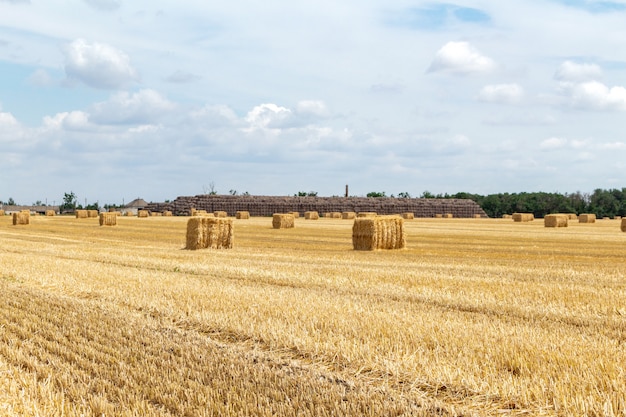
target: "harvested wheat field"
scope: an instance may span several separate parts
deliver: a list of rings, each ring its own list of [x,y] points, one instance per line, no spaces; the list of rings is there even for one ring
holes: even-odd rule
[[[620,231],[620,220],[603,220],[593,224],[572,223],[568,228],[545,228],[542,222],[518,223],[503,219],[416,219],[405,223],[406,248],[401,250],[354,251],[352,244],[352,222],[327,218],[312,222],[297,218],[295,229],[273,229],[270,217],[232,222],[237,238],[232,250],[184,250],[188,217],[117,218],[117,227],[101,228],[96,219],[37,216],[27,228],[12,226],[10,217],[0,218],[0,413],[4,416],[513,416],[623,416],[626,412],[626,235]]]

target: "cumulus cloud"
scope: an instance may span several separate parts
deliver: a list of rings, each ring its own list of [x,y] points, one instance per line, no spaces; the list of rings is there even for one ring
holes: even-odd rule
[[[107,101],[94,104],[90,112],[92,122],[99,124],[145,124],[153,122],[157,122],[167,113],[172,111],[176,108],[176,104],[171,102],[152,89],[145,89],[132,94],[125,92],[121,92],[114,95]]]
[[[106,11],[110,11],[118,9],[121,5],[120,1],[114,0],[84,0],[85,3],[94,8],[100,10]]]
[[[191,113],[191,117],[194,122],[213,127],[220,127],[236,125],[238,124],[238,118],[235,112],[229,107],[225,105],[208,105]]]
[[[323,101],[315,100],[304,100],[297,103],[296,109],[297,113],[301,115],[305,116],[328,117],[329,113],[328,109]]]
[[[560,65],[555,74],[554,78],[560,81],[579,82],[594,80],[600,79],[603,75],[602,70],[597,64],[591,64],[583,63],[581,64],[570,61],[565,61]]]
[[[566,86],[570,96],[570,104],[574,107],[582,109],[596,110],[621,111],[626,111],[626,88],[619,86],[609,87],[597,81],[590,81]]]
[[[131,66],[129,55],[109,45],[95,42],[91,44],[82,39],[76,39],[64,48],[65,60],[65,71],[69,80],[78,81],[95,88],[104,89],[120,89],[138,80],[137,71]]]
[[[555,137],[551,137],[542,141],[538,147],[542,150],[555,150],[560,149],[565,147],[568,143],[567,139]]]
[[[265,103],[253,108],[247,115],[245,120],[250,126],[245,130],[250,131],[260,129],[274,129],[279,128],[285,125],[293,115],[293,113],[290,109],[270,103]]]
[[[433,61],[426,72],[439,72],[457,75],[466,75],[488,73],[495,69],[495,62],[490,58],[483,55],[475,48],[467,42],[448,42],[437,52]]]
[[[517,84],[499,84],[497,85],[488,85],[482,88],[478,96],[478,100],[487,102],[509,104],[514,104],[518,103],[522,100],[524,93],[523,88]]]
[[[89,114],[81,111],[73,111],[71,112],[66,112],[58,113],[53,116],[46,116],[44,119],[44,126],[49,130],[83,131],[90,129]]]

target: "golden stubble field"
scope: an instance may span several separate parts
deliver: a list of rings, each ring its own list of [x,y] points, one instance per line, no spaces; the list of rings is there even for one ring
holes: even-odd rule
[[[405,221],[407,244],[406,250],[366,252],[352,250],[350,219],[297,220],[295,229],[272,230],[271,217],[235,221],[235,248],[230,250],[183,251],[187,218],[119,218],[116,227],[99,227],[98,220],[63,217],[32,217],[30,226],[13,226],[9,217],[0,218],[0,416],[399,416],[404,415],[439,416],[626,416],[626,237],[615,220],[600,220],[594,224],[570,223],[570,228],[544,228],[541,220],[523,224],[501,219],[418,219]]]

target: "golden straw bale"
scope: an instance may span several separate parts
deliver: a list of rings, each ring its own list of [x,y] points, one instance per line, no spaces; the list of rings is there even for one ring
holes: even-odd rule
[[[197,210],[194,208],[190,208],[190,216],[194,216]]]
[[[117,225],[117,216],[115,212],[107,212],[105,213],[100,213],[99,216],[99,225],[102,226],[113,226]]]
[[[406,248],[406,234],[403,225],[404,219],[399,216],[379,216],[375,217],[364,217],[355,219],[353,226],[353,246],[354,250],[400,249]]]
[[[480,214],[474,214],[474,216],[473,217],[478,219],[482,217]]]
[[[294,212],[290,212],[287,214],[291,214],[295,217],[293,218],[299,218],[300,216],[299,212],[297,211],[292,211]]]
[[[332,213],[330,212],[328,212],[324,214],[324,217],[327,218],[332,218]]]
[[[100,215],[99,214],[98,210],[87,210],[88,216],[90,218],[96,218]]]
[[[54,210],[46,210],[45,212],[45,216],[51,217],[56,215],[54,214],[56,214]]]
[[[377,213],[375,212],[360,212],[357,214],[357,218],[372,218],[377,216]]]
[[[596,216],[595,214],[591,214],[585,213],[587,214],[580,214],[579,218],[578,216],[579,223],[595,223],[596,221]]]
[[[228,217],[228,215],[226,211],[214,211],[213,215],[215,216],[213,217],[218,217],[223,218]]]
[[[621,221],[621,230],[622,232],[626,232],[626,218],[622,218]]]
[[[406,220],[411,220],[415,218],[415,216],[413,212],[405,212],[407,213],[402,213],[401,217]]]
[[[138,212],[137,214],[139,218],[145,218],[150,217],[150,212],[147,210],[138,210]]]
[[[342,212],[342,219],[347,220],[351,220],[356,218],[356,213],[354,212]]]
[[[513,221],[516,222],[529,222],[534,220],[534,214],[532,213],[514,213],[512,216]]]
[[[0,210],[0,216],[5,216],[5,211],[4,210]]]
[[[569,218],[567,214],[549,214],[544,217],[544,227],[568,227],[568,222]]]
[[[250,215],[249,211],[237,211],[235,216],[237,220],[238,219],[250,219]]]
[[[443,218],[443,215],[438,213],[439,214],[435,214],[435,218]]]
[[[167,210],[163,212],[163,216],[170,217],[174,216],[173,215],[172,211]]]
[[[209,213],[205,210],[194,210],[193,213],[195,213],[191,216],[213,217],[215,217],[214,213]]]
[[[451,213],[447,213],[443,215],[443,218],[453,218],[453,214]]]
[[[341,219],[342,217],[342,213],[340,212],[331,212],[331,218],[336,219]]]
[[[568,219],[571,220],[577,220],[578,218],[578,216],[574,213],[567,213]]]
[[[317,220],[319,219],[319,215],[317,211],[306,211],[304,214],[305,221],[306,220]]]
[[[133,216],[134,215],[132,211],[126,211],[125,213],[124,211],[124,216],[129,217]]]
[[[504,219],[512,219],[513,216],[509,214],[503,214],[502,217]]]
[[[164,215],[160,212],[150,212],[150,216],[153,217],[160,217]]]
[[[76,218],[82,219],[84,218],[88,218],[88,211],[86,210],[76,210],[75,213]]]
[[[293,214],[289,213],[283,214],[279,214],[277,213],[273,215],[273,219],[272,224],[274,229],[295,228],[295,222]]]
[[[22,210],[22,211],[15,213],[13,213],[12,220],[13,225],[29,225],[30,223],[30,212],[26,210]]]
[[[198,216],[194,216],[188,220],[186,238],[186,249],[193,250],[209,248],[212,249],[230,249],[233,247],[234,237],[233,219]]]

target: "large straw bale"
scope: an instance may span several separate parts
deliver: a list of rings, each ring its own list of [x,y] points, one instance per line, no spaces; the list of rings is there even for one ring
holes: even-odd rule
[[[99,216],[99,225],[102,226],[113,226],[117,225],[117,214],[114,212],[107,212],[105,213],[100,213]]]
[[[84,218],[88,218],[88,211],[86,210],[78,209],[80,210],[75,210],[75,214],[76,218],[82,219]]]
[[[226,211],[214,211],[213,215],[217,218],[223,218],[228,217],[228,215]]]
[[[377,213],[375,212],[360,212],[357,214],[357,218],[373,218],[377,216]]]
[[[514,213],[512,216],[513,221],[516,222],[529,222],[534,220],[534,214],[532,213]]]
[[[405,212],[407,213],[402,213],[402,218],[406,220],[411,220],[415,218],[415,216],[413,212]]]
[[[353,226],[353,246],[354,250],[400,249],[406,248],[406,236],[403,224],[404,219],[399,216],[379,216],[375,217],[369,217],[355,218]]]
[[[569,218],[567,214],[549,214],[544,217],[544,227],[568,227],[568,222]]]
[[[54,210],[46,210],[45,212],[45,216],[50,217],[56,216],[54,215],[56,214]]]
[[[146,210],[138,210],[138,217],[141,218],[145,218],[150,217],[150,211]]]
[[[282,214],[280,213],[274,213],[272,224],[274,229],[295,228],[295,222],[293,214],[289,213]]]
[[[626,232],[626,218],[622,218],[621,221],[621,230],[622,232]]]
[[[237,220],[238,219],[250,219],[250,215],[249,211],[237,211],[235,216]]]
[[[98,210],[87,210],[88,216],[90,218],[96,218],[100,215],[99,214]]]
[[[319,213],[316,211],[306,211],[304,214],[305,221],[306,220],[318,220],[319,218]]]
[[[580,214],[579,218],[578,216],[579,223],[595,223],[596,219],[596,215],[592,213],[591,214],[587,213],[583,214]]]
[[[201,216],[193,216],[188,220],[186,238],[186,249],[194,250],[207,248],[214,249],[231,249],[233,246],[234,236],[233,219]]]
[[[13,212],[12,221],[13,225],[26,225],[30,224],[30,212],[26,210],[22,210],[22,211],[14,213]]]
[[[342,212],[342,219],[347,220],[351,220],[356,218],[356,214],[355,212],[347,211],[346,212]]]

